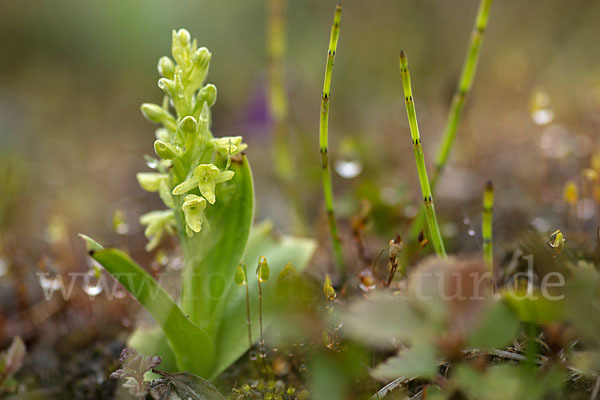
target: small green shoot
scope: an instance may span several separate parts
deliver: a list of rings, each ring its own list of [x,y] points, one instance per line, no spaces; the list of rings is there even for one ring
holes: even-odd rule
[[[488,181],[485,188],[483,198],[482,227],[483,251],[484,263],[491,273],[493,278],[493,241],[492,243],[493,235],[493,218],[494,196],[494,189],[491,181]]]
[[[422,146],[412,92],[410,76],[406,54],[402,51],[399,60],[405,99],[405,104],[410,128],[413,147],[421,189],[424,201],[425,214],[431,241],[435,251],[438,256],[444,258],[446,257],[446,253],[438,223],[434,207],[433,199],[427,174]]]
[[[336,53],[339,35],[342,7],[339,3],[335,8],[334,21],[331,30],[326,66],[324,83],[321,101],[320,122],[320,127],[319,131],[323,189],[324,193],[326,209],[335,260],[340,273],[344,274],[344,261],[342,253],[341,240],[338,233],[338,229],[334,209],[334,202],[331,173],[331,169],[328,152],[328,132],[330,92],[333,66]]]

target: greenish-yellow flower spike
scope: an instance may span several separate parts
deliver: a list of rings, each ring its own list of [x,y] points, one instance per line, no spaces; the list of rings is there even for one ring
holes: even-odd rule
[[[256,272],[257,278],[259,282],[264,282],[268,280],[270,276],[270,269],[265,256],[261,256],[259,259],[257,268]]]
[[[192,177],[178,185],[174,188],[172,193],[175,195],[181,195],[197,187],[198,187],[202,195],[210,204],[214,204],[216,200],[215,193],[216,184],[225,182],[232,179],[234,175],[234,171],[221,171],[213,164],[199,164],[194,170]]]
[[[186,223],[188,228],[193,232],[197,233],[201,231],[203,222],[205,218],[204,213],[205,208],[206,210],[206,200],[202,197],[190,194],[185,197],[184,202],[182,206],[182,210],[184,213]],[[188,233],[191,237],[191,232],[188,231]]]

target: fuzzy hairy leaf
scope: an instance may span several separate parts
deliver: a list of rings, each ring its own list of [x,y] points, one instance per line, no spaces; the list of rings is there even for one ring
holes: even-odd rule
[[[219,391],[208,381],[198,376],[186,372],[180,373],[170,373],[163,371],[154,369],[153,372],[157,373],[168,380],[172,386],[172,390],[182,399],[191,400],[223,400],[225,399]]]

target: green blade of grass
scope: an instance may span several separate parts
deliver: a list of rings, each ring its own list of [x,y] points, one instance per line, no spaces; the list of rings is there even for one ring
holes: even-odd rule
[[[456,136],[457,130],[468,94],[471,90],[477,67],[484,34],[487,27],[489,13],[493,0],[480,0],[478,11],[473,28],[467,53],[463,65],[457,88],[454,94],[441,141],[441,145],[438,151],[435,163],[435,167],[430,184],[432,192],[435,192],[441,173],[446,164],[453,144]],[[416,239],[419,233],[422,228],[425,217],[425,211],[422,206],[412,225],[410,233],[411,238]]]
[[[405,53],[401,52],[399,61],[405,99],[405,104],[407,113],[418,174],[424,202],[425,215],[431,242],[437,255],[446,258],[446,253],[436,216],[430,185],[426,169],[423,151],[418,125],[412,92],[410,77],[407,58]]]
[[[117,249],[90,249],[90,256],[99,263],[125,287],[144,307],[154,318],[163,331],[174,353],[179,369],[190,371],[201,376],[208,376],[215,361],[215,352],[214,345],[207,333],[189,320],[177,305],[152,276],[135,263],[127,254]]]
[[[485,264],[493,275],[493,255],[492,232],[493,209],[494,203],[494,189],[491,181],[488,181],[485,188],[483,198],[482,227],[483,251],[484,262]]]
[[[342,253],[341,242],[338,232],[334,209],[334,202],[332,186],[331,170],[328,153],[328,131],[329,111],[330,91],[332,76],[332,71],[339,37],[341,13],[342,9],[341,4],[338,4],[335,9],[334,20],[331,32],[325,74],[324,83],[321,101],[320,122],[320,127],[319,131],[322,174],[322,180],[327,214],[330,232],[336,264],[341,274],[344,275],[344,261]]]

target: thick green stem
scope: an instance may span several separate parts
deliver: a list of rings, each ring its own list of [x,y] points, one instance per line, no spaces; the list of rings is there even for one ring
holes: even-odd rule
[[[457,130],[468,94],[471,90],[479,58],[480,51],[484,35],[487,25],[490,8],[493,0],[481,0],[471,36],[467,53],[463,65],[457,88],[454,94],[441,141],[441,145],[438,151],[435,163],[435,167],[430,184],[431,188],[434,193],[442,171],[447,163],[448,157],[456,136]],[[425,217],[425,211],[422,207],[412,225],[410,235],[413,239],[417,237],[423,225]]]
[[[493,255],[492,232],[494,198],[494,190],[491,181],[488,181],[486,185],[483,197],[482,227],[483,251],[484,262],[485,264],[493,275]]]
[[[400,59],[400,68],[404,92],[406,109],[410,128],[413,147],[424,203],[425,215],[432,244],[437,255],[446,258],[446,253],[436,216],[434,206],[430,185],[426,169],[422,145],[420,137],[413,97],[407,58],[404,52],[401,52]]]
[[[320,146],[322,173],[322,178],[325,202],[333,248],[336,263],[340,273],[344,274],[344,262],[342,254],[341,241],[338,232],[337,224],[334,211],[334,203],[332,186],[331,169],[328,154],[328,131],[329,109],[330,91],[332,75],[332,71],[338,42],[342,7],[338,4],[335,11],[333,26],[332,26],[326,67],[323,91],[321,101],[320,124]]]

